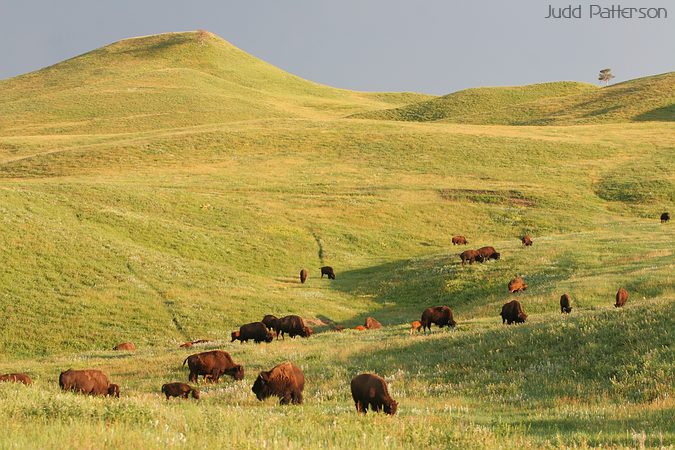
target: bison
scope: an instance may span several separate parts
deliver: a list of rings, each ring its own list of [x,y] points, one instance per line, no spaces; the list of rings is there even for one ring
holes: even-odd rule
[[[353,378],[351,382],[351,391],[357,412],[366,414],[369,407],[374,411],[378,412],[383,409],[386,414],[393,415],[397,412],[398,403],[392,399],[389,394],[386,381],[381,377],[377,375],[368,373],[364,373]]]
[[[614,306],[617,307],[623,307],[626,303],[629,295],[627,291],[623,288],[621,288],[617,291],[616,296],[616,302]]]
[[[465,237],[465,236],[458,235],[452,237],[452,244],[455,245],[466,245],[469,243],[468,242]]]
[[[239,330],[232,333],[232,338],[231,342],[238,340],[242,343],[252,339],[255,343],[266,342],[271,342],[274,338],[272,334],[262,322],[254,322],[248,324],[242,325]]]
[[[303,285],[306,281],[308,277],[308,273],[307,269],[302,268],[300,272],[300,280]]]
[[[25,385],[32,385],[32,380],[27,374],[23,373],[10,373],[6,374],[0,375],[0,382],[11,382],[22,383]]]
[[[502,318],[503,322],[501,323],[506,323],[509,325],[513,323],[522,323],[526,321],[527,315],[524,311],[520,302],[516,300],[513,300],[503,305],[502,310],[500,314]]]
[[[422,323],[419,321],[413,321],[411,324],[411,328],[410,332],[411,336],[414,332],[418,332],[420,331],[422,327]]]
[[[163,384],[160,391],[165,395],[167,400],[171,397],[181,397],[187,400],[190,394],[194,399],[200,399],[200,393],[198,389],[193,388],[186,383],[178,382]]]
[[[361,331],[366,331],[367,329],[366,327],[362,325],[357,325],[359,326],[354,327],[354,330]]]
[[[434,307],[430,307],[424,310],[421,317],[421,323],[423,332],[426,332],[427,327],[431,332],[431,324],[436,324],[441,328],[445,326],[455,327],[456,323],[453,318],[453,311],[447,306],[438,306]]]
[[[565,293],[565,294],[561,295],[560,299],[560,303],[561,313],[570,313],[572,309],[571,304],[571,299],[569,295]]]
[[[491,259],[498,260],[500,259],[500,253],[496,252],[495,248],[491,246],[486,246],[478,249],[477,252],[482,256],[484,261],[487,261]]]
[[[296,337],[294,336],[309,337],[313,333],[312,329],[306,326],[302,318],[296,315],[289,315],[284,317],[279,320],[279,331],[281,334],[283,340],[284,338],[284,333],[288,334],[292,338]]]
[[[382,328],[382,327],[381,323],[374,318],[370,317],[367,317],[365,321],[364,326],[368,329],[378,329]]]
[[[66,391],[70,390],[87,394],[107,396],[107,395],[119,397],[119,386],[110,383],[106,374],[99,370],[93,369],[77,370],[70,369],[60,373],[59,380],[60,388]]]
[[[670,217],[669,212],[663,212],[660,217],[661,223],[665,223],[669,221],[670,219]]]
[[[191,342],[186,342],[182,344],[179,346],[182,348],[188,348],[193,346],[193,343]]]
[[[524,246],[532,246],[533,243],[531,237],[528,235],[524,235],[521,240]]]
[[[335,279],[335,276],[333,268],[330,266],[325,266],[320,268],[321,272],[321,277],[322,279],[324,275],[327,275],[329,279]]]
[[[467,260],[468,261],[470,265],[471,264],[476,261],[481,262],[485,261],[484,260],[483,256],[478,252],[475,250],[466,250],[459,255],[461,259],[462,263],[463,266]]]
[[[300,368],[290,362],[285,362],[276,366],[269,371],[261,371],[253,385],[252,390],[260,402],[271,396],[275,396],[280,398],[280,404],[300,404],[304,401],[302,393],[304,388],[305,380],[304,374]]]
[[[112,348],[114,349],[112,350],[119,351],[136,351],[136,346],[131,342],[125,342],[123,343],[118,344]]]
[[[526,290],[528,286],[525,282],[522,277],[516,277],[509,282],[508,287],[509,293],[513,293],[522,291]]]
[[[280,321],[276,316],[272,315],[265,315],[262,321],[263,324],[270,330],[274,331],[275,333],[277,338],[279,337],[280,329]]]
[[[190,371],[189,378],[189,382],[198,382],[199,375],[203,375],[205,380],[209,377],[213,382],[217,382],[222,374],[226,374],[237,380],[242,380],[244,376],[244,369],[242,365],[234,363],[229,353],[219,350],[214,350],[191,355],[184,360],[183,365],[187,362]]]

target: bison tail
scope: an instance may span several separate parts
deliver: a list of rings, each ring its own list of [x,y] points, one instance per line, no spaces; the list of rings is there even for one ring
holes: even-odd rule
[[[188,359],[189,359],[189,355],[184,361],[182,365],[184,366]]]

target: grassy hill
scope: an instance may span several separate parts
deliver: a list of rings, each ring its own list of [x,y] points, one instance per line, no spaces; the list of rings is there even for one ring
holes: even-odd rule
[[[391,109],[354,114],[352,117],[385,120],[416,121],[444,121],[456,123],[517,125],[534,125],[598,123],[637,121],[675,121],[675,72],[632,80],[601,88],[589,84],[573,82],[559,82],[511,87],[476,88],[464,90],[441,97]]]
[[[189,447],[211,445],[250,448],[365,447],[524,448],[669,446],[675,441],[673,391],[674,228],[657,220],[675,202],[675,124],[665,121],[531,127],[341,119],[356,111],[375,111],[421,99],[414,94],[370,94],[338,90],[301,80],[257,60],[212,35],[179,33],[126,40],[37,72],[0,83],[0,373],[26,371],[37,380],[31,388],[0,383],[0,447]],[[380,331],[335,333],[319,325],[313,337],[261,345],[230,343],[226,336],[240,325],[268,314],[291,314],[353,326],[373,315],[386,326]],[[201,402],[164,401],[158,391],[162,383],[188,379],[182,362],[188,354],[211,348],[225,349],[246,366],[245,380],[204,387]],[[249,390],[257,372],[289,358],[307,373],[306,404],[295,409],[257,401]],[[347,387],[352,375],[373,370],[386,377],[400,406],[397,417],[355,416]],[[60,392],[55,380],[66,368],[101,368],[123,387],[121,400],[88,398]],[[457,330],[409,337],[408,326],[427,305],[451,305],[459,323]],[[504,327],[497,313],[509,296],[505,284],[518,273],[530,286],[519,297],[530,317],[524,325]],[[500,261],[462,267],[450,238],[464,233],[471,249],[491,244],[503,253]],[[573,315],[561,319],[556,302],[563,291],[572,295]],[[613,309],[614,294],[621,285],[631,292],[627,308]],[[123,355],[108,349],[121,341],[134,341],[140,351]],[[178,344],[190,339],[211,339],[206,346],[180,350]],[[321,265],[333,265],[337,280],[320,279]],[[297,275],[303,266],[310,270],[309,282],[301,286]],[[531,233],[535,246],[523,248],[518,237]],[[566,90],[606,91],[572,84]]]

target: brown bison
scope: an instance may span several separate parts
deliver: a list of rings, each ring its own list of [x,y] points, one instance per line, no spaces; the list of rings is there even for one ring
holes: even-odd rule
[[[570,313],[572,309],[571,304],[571,299],[569,295],[565,293],[560,298],[560,303],[561,313]]]
[[[307,270],[307,269],[302,268],[300,272],[300,280],[303,285],[305,283],[307,279],[309,274]]]
[[[198,382],[199,375],[203,375],[205,380],[209,377],[214,382],[218,381],[221,375],[226,374],[237,380],[242,380],[244,376],[244,369],[242,365],[234,363],[229,353],[219,350],[214,350],[191,355],[184,360],[183,365],[187,362],[190,370],[189,379],[190,382]]]
[[[467,260],[468,261],[470,265],[471,264],[476,261],[481,262],[485,261],[484,260],[483,256],[478,252],[475,250],[466,250],[459,255],[463,266]]]
[[[527,315],[524,311],[520,302],[516,300],[513,300],[503,305],[502,310],[500,314],[504,323],[502,324],[507,323],[509,325],[513,323],[522,323],[526,321]]]
[[[621,288],[617,291],[616,298],[616,302],[614,306],[617,307],[623,307],[626,303],[629,295],[627,291],[623,288]]]
[[[670,219],[670,217],[669,212],[663,212],[660,217],[661,223],[665,223],[669,221]]]
[[[411,328],[410,332],[411,336],[414,332],[418,332],[420,331],[422,327],[422,323],[419,321],[413,321],[411,324]]]
[[[114,349],[112,350],[121,351],[136,351],[136,346],[131,342],[125,342],[123,343],[118,344],[112,348]]]
[[[509,282],[508,287],[509,293],[513,293],[522,291],[526,290],[528,286],[525,282],[522,277],[516,277]]]
[[[161,392],[165,395],[167,400],[171,397],[181,397],[187,400],[190,394],[194,399],[200,399],[200,394],[199,390],[192,387],[185,383],[177,382],[173,383],[168,383],[161,386]]]
[[[367,329],[366,327],[362,325],[359,325],[354,327],[354,330],[361,331],[366,331]]]
[[[107,395],[119,397],[119,386],[110,383],[108,377],[102,371],[93,369],[79,370],[70,369],[61,373],[59,377],[59,384],[61,388],[66,391],[70,390],[87,394],[107,396]]]
[[[253,385],[252,390],[260,402],[271,396],[276,396],[280,398],[280,404],[300,404],[304,401],[302,393],[304,388],[305,380],[304,374],[300,368],[290,362],[285,362],[276,366],[269,371],[261,371]]]
[[[8,374],[0,375],[0,382],[11,382],[22,383],[26,385],[32,385],[32,380],[27,374],[23,373],[10,373]]]
[[[382,328],[382,327],[381,323],[374,318],[370,317],[367,317],[365,321],[364,326],[368,329],[378,329]]]
[[[532,246],[533,243],[531,237],[528,235],[524,235],[521,240],[524,246]]]
[[[313,332],[313,330],[305,325],[304,320],[300,317],[296,315],[289,315],[284,317],[279,320],[279,330],[281,334],[282,339],[284,339],[284,333],[288,334],[292,338],[296,337],[294,336],[309,337]]]
[[[441,328],[445,326],[455,327],[456,323],[453,318],[453,311],[447,306],[438,306],[434,307],[430,307],[424,310],[421,317],[421,321],[423,332],[426,332],[427,327],[431,332],[431,325],[436,324]]]
[[[231,342],[238,340],[242,343],[252,339],[255,343],[266,342],[270,343],[274,339],[273,335],[262,322],[254,322],[248,324],[242,325],[239,330],[232,333],[232,338]]]
[[[452,237],[452,244],[455,245],[467,245],[468,243],[465,237],[465,236],[458,235]]]
[[[181,348],[185,348],[192,347],[193,345],[193,343],[191,342],[186,342],[180,345]]]
[[[322,279],[324,275],[327,275],[329,279],[335,279],[335,276],[333,268],[330,266],[325,266],[320,268],[321,272],[321,277]]]
[[[270,330],[274,331],[276,335],[277,339],[279,337],[280,329],[280,319],[273,315],[265,315],[262,321],[263,324]]]
[[[500,253],[496,252],[495,248],[491,246],[486,246],[478,249],[477,252],[483,257],[483,261],[487,261],[491,259],[498,260],[500,259]]]
[[[397,412],[398,403],[392,399],[389,394],[386,381],[378,375],[368,373],[364,373],[353,378],[351,382],[351,389],[352,397],[355,403],[357,413],[362,413],[366,414],[369,407],[374,411],[378,412],[383,409],[386,414],[393,415]]]

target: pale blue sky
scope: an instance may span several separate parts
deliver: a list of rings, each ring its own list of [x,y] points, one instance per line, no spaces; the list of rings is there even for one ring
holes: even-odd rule
[[[596,82],[599,69],[611,66],[617,81],[675,70],[675,0],[585,1],[581,3],[586,11],[588,4],[666,7],[670,16],[664,20],[614,20],[588,19],[556,21],[546,20],[549,2],[545,0],[413,0],[237,0],[114,0],[0,0],[0,80],[44,67],[123,38],[172,31],[208,29],[246,51],[298,76],[335,87],[372,91],[410,91],[443,94],[469,87],[496,85],[510,85],[559,80]],[[570,2],[551,2],[555,6],[566,7]]]

